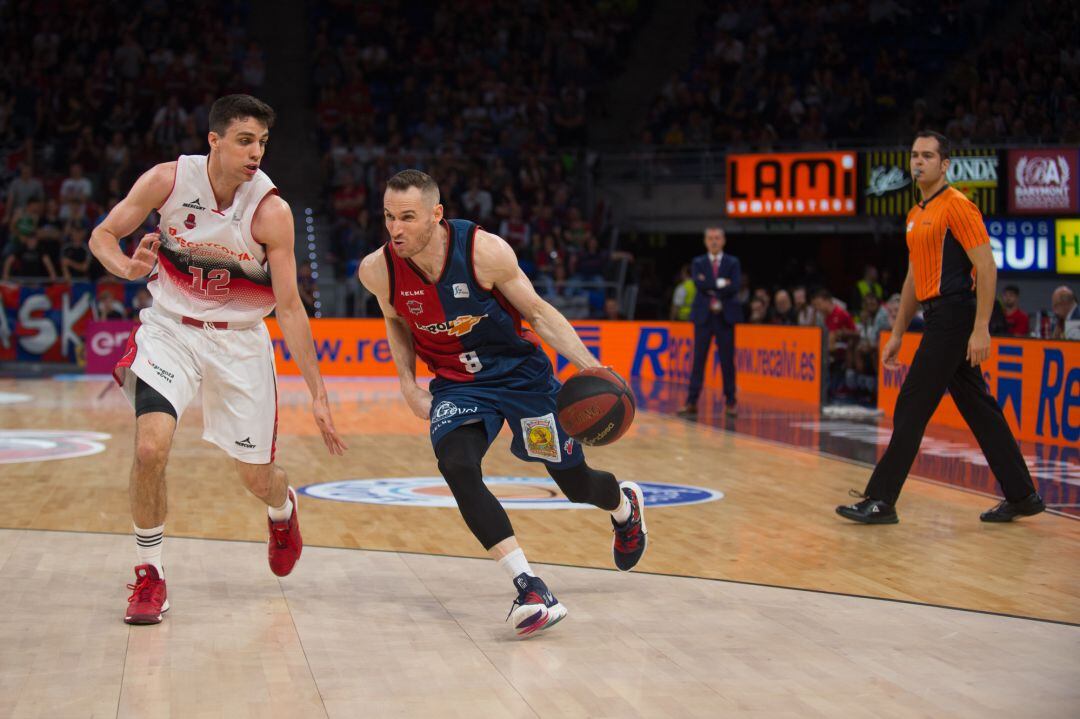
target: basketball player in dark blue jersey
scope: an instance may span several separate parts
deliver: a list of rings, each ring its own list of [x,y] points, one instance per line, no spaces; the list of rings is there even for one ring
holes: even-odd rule
[[[384,197],[384,219],[390,238],[384,247],[364,258],[358,271],[361,282],[377,297],[385,317],[388,339],[406,402],[415,415],[430,422],[432,444],[443,475],[471,532],[514,581],[518,594],[509,616],[517,636],[525,637],[556,624],[567,612],[531,569],[515,537],[507,514],[482,481],[481,460],[506,420],[514,432],[510,450],[522,460],[542,462],[563,493],[573,502],[589,503],[611,512],[614,531],[613,554],[617,568],[627,572],[639,562],[647,543],[642,492],[634,482],[618,482],[613,475],[587,466],[582,449],[559,424],[554,401],[560,385],[539,342],[541,338],[580,369],[599,365],[566,319],[537,295],[507,242],[468,221],[444,219],[438,186],[432,178],[418,170],[405,170],[389,179]],[[416,383],[415,362],[419,356],[436,376],[427,390]],[[522,329],[521,320],[527,320],[533,331]]]

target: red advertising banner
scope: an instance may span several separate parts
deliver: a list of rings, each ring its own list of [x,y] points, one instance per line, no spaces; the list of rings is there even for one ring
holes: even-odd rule
[[[90,321],[87,325],[84,336],[86,365],[85,370],[88,374],[108,374],[112,372],[115,365],[122,355],[128,338],[137,325],[135,321],[121,320],[111,321]]]
[[[734,217],[821,217],[854,216],[856,212],[857,163],[855,152],[800,152],[802,153],[740,154],[729,155],[727,159],[726,202],[727,215]]]
[[[997,400],[1017,439],[1035,442],[1075,445],[1080,439],[1080,342],[1059,342],[1020,338],[996,338],[992,339],[991,357],[980,366],[990,392]],[[887,369],[879,361],[878,406],[891,418],[899,391],[921,339],[921,334],[905,333],[899,355],[900,368],[893,370]],[[946,394],[930,422],[960,428],[967,426],[950,396]],[[882,332],[880,346],[884,347],[890,333]]]
[[[1080,168],[1080,152],[1075,148],[1048,149],[1013,149],[1008,151],[1008,212],[1018,214],[1076,213],[1080,210],[1080,193],[1078,189],[1078,172]]]
[[[738,389],[818,405],[820,401],[822,377],[821,332],[819,328],[737,325],[736,330],[736,368]],[[693,326],[689,323],[667,322],[641,322],[573,321],[573,325],[587,348],[604,364],[612,367],[627,379],[649,383],[659,381],[689,382],[693,357]],[[310,322],[321,371],[327,376],[396,376],[383,319],[317,319]],[[299,374],[275,321],[267,321],[275,351],[278,373],[285,375]],[[706,361],[705,386],[722,388],[722,378],[719,361],[714,350]],[[565,358],[546,348],[557,375],[564,380],[577,371]],[[432,376],[418,361],[417,376]]]

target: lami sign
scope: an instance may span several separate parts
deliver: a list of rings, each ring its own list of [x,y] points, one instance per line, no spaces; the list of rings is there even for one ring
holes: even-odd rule
[[[985,218],[984,222],[990,239],[991,249],[998,269],[1004,271],[1027,272],[1055,272],[1054,225],[1052,220],[1044,218]]]
[[[727,215],[735,217],[799,217],[854,216],[856,208],[856,154],[851,152],[807,152],[801,153],[751,154],[729,155],[727,161],[726,199]]]
[[[1072,213],[1078,212],[1080,200],[1076,180],[1077,170],[1080,165],[1080,152],[1074,148],[1062,149],[1010,150],[1008,154],[1009,180],[1008,203],[1009,212],[1022,214],[1051,212]]]

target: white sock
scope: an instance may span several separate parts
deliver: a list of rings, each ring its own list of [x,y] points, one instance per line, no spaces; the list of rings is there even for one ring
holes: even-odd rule
[[[616,523],[620,525],[624,524],[630,519],[632,510],[631,504],[628,496],[624,493],[621,487],[619,492],[621,500],[619,507],[612,511],[611,515]]]
[[[164,578],[162,563],[164,524],[157,527],[144,529],[136,526],[134,528],[137,544],[137,556],[140,564],[149,564],[155,567],[160,578]]]
[[[498,564],[512,579],[523,573],[527,574],[531,576],[535,576],[524,554],[522,549],[518,548],[496,561]]]
[[[287,521],[291,517],[293,509],[293,503],[287,491],[286,496],[286,502],[280,507],[274,507],[268,506],[268,515],[272,521],[277,522]]]

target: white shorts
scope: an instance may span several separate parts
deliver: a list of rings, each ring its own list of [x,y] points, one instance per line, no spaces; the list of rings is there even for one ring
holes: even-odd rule
[[[134,407],[137,376],[171,402],[180,417],[197,392],[202,389],[204,424],[203,439],[217,445],[237,460],[253,464],[265,464],[275,460],[277,422],[277,392],[273,350],[266,325],[260,321],[242,329],[216,329],[184,324],[176,317],[151,307],[140,311],[140,325],[129,338],[125,353],[114,369],[114,377]]]

